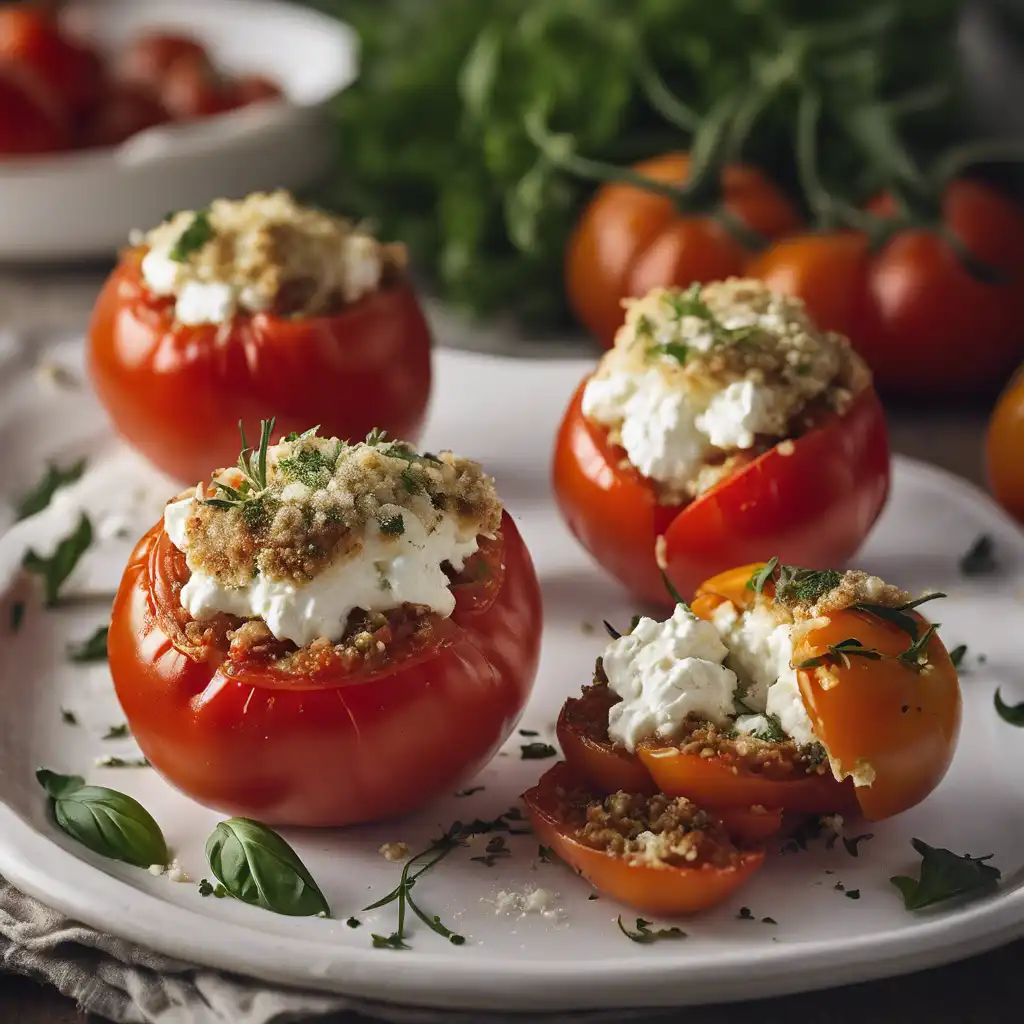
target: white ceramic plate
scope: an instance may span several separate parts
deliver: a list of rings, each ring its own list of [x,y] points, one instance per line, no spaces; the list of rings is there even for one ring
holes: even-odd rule
[[[297,986],[325,988],[396,1003],[445,1007],[529,1010],[680,1004],[755,997],[839,984],[921,968],[983,950],[1024,933],[1024,812],[1018,785],[1024,774],[1024,734],[1002,723],[992,708],[993,689],[1008,682],[1007,697],[1023,698],[1018,636],[1024,542],[1016,529],[978,492],[944,473],[899,460],[892,500],[860,563],[914,591],[940,588],[950,593],[940,612],[948,643],[967,642],[964,731],[954,767],[937,792],[918,809],[872,828],[848,822],[848,833],[874,832],[854,860],[841,845],[771,858],[759,876],[728,905],[685,924],[689,939],[646,946],[630,943],[615,927],[620,908],[607,899],[588,900],[589,888],[565,868],[535,861],[536,843],[529,835],[509,839],[514,855],[490,868],[471,861],[487,840],[454,854],[416,888],[419,901],[467,935],[466,946],[455,948],[419,926],[406,953],[371,949],[369,933],[393,930],[393,909],[366,915],[360,909],[395,885],[399,869],[375,852],[384,841],[403,841],[418,850],[455,819],[491,818],[508,808],[550,762],[521,761],[517,735],[475,782],[487,788],[468,798],[450,797],[407,820],[343,831],[287,833],[328,896],[335,919],[293,919],[197,894],[195,884],[180,884],[92,856],[66,839],[50,822],[32,770],[40,764],[129,791],[153,811],[193,881],[205,874],[203,843],[218,816],[178,795],[148,769],[99,770],[91,766],[101,753],[131,754],[131,741],[103,742],[100,734],[121,719],[104,666],[77,667],[67,662],[64,647],[105,620],[106,602],[82,599],[55,613],[31,603],[21,633],[0,636],[0,871],[31,893],[81,920],[178,957]],[[490,467],[534,554],[547,604],[543,659],[534,697],[521,723],[549,741],[560,702],[587,681],[603,639],[582,625],[627,621],[635,607],[587,561],[553,510],[547,481],[551,438],[564,401],[585,368],[583,363],[518,361],[441,351],[427,446],[453,445]],[[0,400],[5,497],[35,478],[45,455],[94,454],[93,472],[38,517],[12,528],[0,542],[0,622],[5,623],[12,592],[26,593],[13,576],[26,543],[53,544],[85,503],[106,535],[123,524],[136,536],[157,516],[168,486],[154,476],[135,487],[136,463],[110,437],[87,391],[53,393],[35,382],[12,356]],[[960,853],[993,854],[1005,880],[998,893],[966,905],[909,915],[887,879],[918,867],[909,842],[913,835]],[[131,539],[113,539],[98,546],[76,573],[69,594],[101,594],[115,585]],[[489,902],[500,892],[533,886],[556,891],[562,919],[500,917]],[[995,537],[1002,570],[981,582],[959,578],[956,559],[982,531]],[[110,517],[125,492],[132,501],[130,525]],[[62,705],[81,717],[78,728],[61,723]],[[835,888],[837,881],[861,894],[856,901]],[[737,919],[740,906],[749,907],[755,920]],[[356,930],[344,924],[352,913],[364,923]]]
[[[334,143],[322,109],[326,101],[350,84],[356,76],[356,37],[350,28],[325,15],[297,5],[261,0],[76,0],[68,14],[105,49],[114,49],[143,32],[164,28],[189,32],[207,45],[217,65],[231,72],[264,72],[280,81],[289,102],[262,104],[189,124],[161,126],[141,132],[115,148],[0,161],[0,260],[49,260],[113,255],[133,228],[149,228],[170,210],[200,208],[217,196],[238,197],[255,190],[305,187],[327,168]]]

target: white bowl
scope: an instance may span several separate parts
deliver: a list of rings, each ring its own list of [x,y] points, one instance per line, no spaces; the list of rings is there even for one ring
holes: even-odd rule
[[[324,109],[326,101],[350,84],[357,74],[357,38],[351,28],[323,14],[289,4],[259,0],[75,0],[72,20],[104,49],[115,49],[143,32],[164,28],[188,32],[206,44],[216,64],[230,72],[263,72],[280,82],[288,101],[264,103],[192,123],[160,126],[139,133],[117,147],[0,161],[0,260],[49,261],[113,255],[134,228],[149,228],[172,210],[200,208],[217,196],[238,197],[252,191],[278,187],[299,188],[315,180],[329,165],[333,149]]]

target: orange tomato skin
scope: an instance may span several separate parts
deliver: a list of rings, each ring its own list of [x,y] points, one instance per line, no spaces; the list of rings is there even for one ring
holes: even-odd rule
[[[986,452],[988,476],[994,495],[1007,511],[1019,521],[1024,522],[1024,458],[1020,455],[1024,449],[1024,375],[1017,373],[1001,396],[990,419],[986,440]]]
[[[529,554],[511,518],[506,513],[486,601],[471,587],[457,593],[457,606],[436,647],[410,657],[373,676],[349,676],[328,670],[308,677],[283,676],[259,667],[194,660],[174,643],[156,618],[162,603],[173,598],[169,542],[159,523],[142,538],[132,555],[115,600],[108,639],[109,661],[116,691],[134,736],[156,770],[187,796],[224,813],[249,816],[277,825],[336,826],[409,813],[459,783],[488,761],[513,728],[529,696],[538,661],[541,614],[539,585]]]
[[[943,779],[956,748],[962,714],[958,675],[941,640],[934,635],[926,648],[930,669],[922,673],[902,665],[896,657],[875,661],[851,656],[848,666],[836,665],[797,672],[803,701],[816,733],[829,752],[833,764],[850,773],[861,764],[870,765],[876,775],[871,786],[856,786],[852,791],[863,814],[874,821],[903,812],[923,800]],[[827,646],[855,636],[863,645],[893,656],[906,649],[911,639],[897,627],[868,613],[847,609],[830,616],[827,624],[806,633],[794,647],[794,665],[827,651]],[[756,596],[746,585],[753,572],[762,567],[757,563],[732,569],[702,583],[691,605],[695,614],[707,620],[722,601],[730,601],[741,609],[749,606]],[[928,627],[925,618],[912,611],[920,632]]]
[[[141,250],[130,251],[105,283],[94,308],[87,339],[89,371],[96,391],[120,434],[159,468],[188,484],[206,477],[211,468],[235,464],[239,450],[238,421],[243,420],[249,438],[258,437],[260,420],[274,416],[279,435],[321,424],[321,434],[355,441],[377,426],[398,439],[416,441],[425,417],[431,384],[431,336],[415,293],[406,281],[373,293],[335,315],[292,320],[263,313],[237,317],[226,331],[218,324],[186,326],[175,323],[170,301],[151,297],[141,280]]]
[[[742,273],[748,253],[711,215],[682,213],[671,200],[630,185],[613,183],[600,188],[584,211],[566,248],[566,287],[572,310],[604,347],[610,347],[622,319],[621,299],[644,294],[652,287],[702,283]],[[776,187],[756,169],[741,165],[728,165],[722,175],[722,205],[761,237],[776,238],[793,232],[801,221],[795,208]],[[637,164],[633,169],[646,177],[676,185],[686,183],[690,166],[689,154],[675,151]]]
[[[570,826],[559,819],[557,788],[572,784],[572,776],[563,762],[546,772],[537,785],[525,793],[523,797],[535,832],[540,843],[548,847],[599,891],[643,913],[666,917],[689,915],[706,910],[727,900],[764,862],[764,850],[743,851],[735,868],[717,868],[707,865],[695,868],[659,867],[631,863],[623,858],[587,846],[574,839]]]
[[[655,556],[656,539],[664,535],[667,574],[681,594],[691,594],[701,580],[739,562],[778,555],[789,563],[822,568],[845,562],[860,546],[883,509],[890,486],[890,454],[884,413],[875,392],[869,385],[842,415],[830,417],[803,436],[772,449],[683,507],[661,505],[651,484],[630,467],[621,465],[626,455],[608,442],[606,429],[589,422],[582,412],[583,381],[572,398],[556,438],[553,471],[554,495],[568,527],[597,562],[639,599],[662,605],[670,603]]]

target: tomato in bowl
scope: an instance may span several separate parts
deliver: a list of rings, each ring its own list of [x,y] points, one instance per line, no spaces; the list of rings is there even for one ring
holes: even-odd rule
[[[765,559],[775,553],[787,562],[821,568],[846,562],[857,552],[886,503],[890,482],[890,454],[884,413],[866,368],[842,336],[818,331],[797,301],[773,293],[756,281],[733,279],[700,288],[658,289],[632,304],[613,348],[573,394],[557,435],[553,464],[553,487],[562,515],[573,534],[604,569],[644,602],[666,603],[663,570],[678,590],[690,594],[701,581],[736,564]]]
[[[97,298],[88,333],[88,362],[93,385],[120,434],[160,469],[185,482],[196,482],[214,465],[230,465],[237,453],[237,421],[254,433],[262,419],[275,416],[283,433],[319,423],[326,433],[348,439],[365,436],[374,426],[415,441],[424,422],[431,385],[431,334],[416,294],[405,272],[404,248],[380,243],[345,220],[299,206],[287,193],[254,194],[236,203],[217,199],[208,210],[177,213],[124,255]]]
[[[113,608],[108,644],[113,683],[133,734],[154,768],[187,796],[223,812],[277,824],[335,826],[396,816],[418,808],[477,771],[510,734],[529,696],[538,661],[541,624],[540,589],[527,548],[478,465],[445,453],[427,456],[377,433],[356,445],[306,432],[269,446],[270,425],[266,423],[258,451],[244,450],[240,470],[222,471],[213,485],[179,497],[134,548]]]

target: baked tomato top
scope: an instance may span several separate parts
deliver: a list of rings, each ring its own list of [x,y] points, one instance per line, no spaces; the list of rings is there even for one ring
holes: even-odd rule
[[[450,456],[421,456],[406,445],[379,440],[350,446],[308,433],[300,438],[242,453],[244,472],[222,473],[206,495],[180,498],[136,546],[115,601],[108,642],[112,679],[133,733],[154,767],[185,794],[223,811],[279,824],[338,825],[393,816],[415,809],[480,768],[510,733],[530,693],[539,653],[541,610],[537,577],[518,531],[476,465]],[[328,501],[344,481],[352,495],[357,471],[368,490],[358,502]],[[233,577],[237,567],[246,567],[247,580]],[[372,577],[378,598],[367,599]]]
[[[845,562],[856,552],[882,510],[890,487],[890,456],[884,414],[865,367],[842,337],[818,331],[798,303],[782,298],[756,282],[735,280],[685,291],[657,290],[631,307],[614,348],[575,392],[557,435],[553,469],[555,497],[571,530],[598,562],[641,600],[666,604],[662,567],[678,590],[689,594],[702,580],[732,565],[776,554],[793,563],[821,567]]]
[[[218,200],[206,211],[180,213],[148,234],[144,245],[127,251],[97,297],[88,334],[88,363],[94,386],[120,434],[157,466],[182,482],[195,483],[214,465],[230,464],[237,453],[237,423],[254,435],[261,419],[275,416],[282,431],[299,430],[314,422],[330,435],[357,440],[376,426],[396,436],[416,439],[424,421],[431,385],[431,336],[418,300],[403,270],[404,249],[379,243],[343,220],[303,208],[283,192],[232,201]]]

